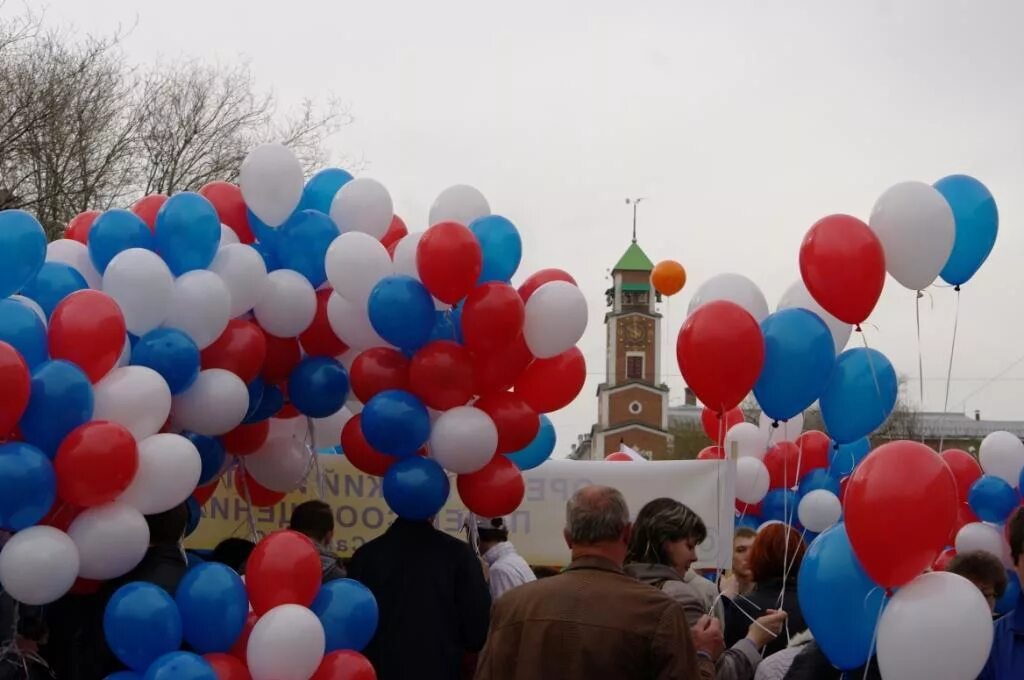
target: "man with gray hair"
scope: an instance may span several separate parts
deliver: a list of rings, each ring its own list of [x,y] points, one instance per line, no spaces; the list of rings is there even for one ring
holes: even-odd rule
[[[628,508],[621,493],[609,487],[587,486],[576,492],[568,503],[564,536],[573,560],[562,574],[517,587],[494,604],[489,635],[478,669],[476,680],[628,680],[632,679],[691,680],[715,678],[715,660],[724,647],[720,626],[708,618],[690,630],[683,607],[662,592],[622,573],[631,531]]]

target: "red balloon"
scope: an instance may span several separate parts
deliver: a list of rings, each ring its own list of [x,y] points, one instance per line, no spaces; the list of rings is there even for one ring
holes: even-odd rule
[[[254,507],[271,507],[281,502],[287,494],[270,490],[264,487],[240,470],[236,470],[234,476],[235,489],[240,498],[247,501]]]
[[[470,292],[463,306],[461,317],[461,327],[465,346],[475,353],[483,354],[506,346],[516,339],[522,332],[525,315],[525,307],[517,292],[510,285],[492,282],[480,285]]]
[[[271,534],[261,540],[251,554],[246,564],[246,587],[255,613],[262,614],[275,607],[286,604],[296,604],[307,608],[312,604],[321,586],[322,572],[318,551],[310,539],[294,531],[282,530]]]
[[[586,364],[582,353],[576,346],[559,355],[546,359],[536,359],[520,374],[515,384],[515,393],[519,395],[538,413],[549,413],[563,408],[568,405],[578,396],[584,385],[586,378]]]
[[[251,680],[251,676],[245,664],[238,657],[227,654],[212,653],[204,655],[204,659],[212,666],[217,676],[218,680]]]
[[[167,195],[159,194],[150,194],[140,199],[131,207],[131,211],[145,222],[151,231],[155,229],[156,217],[160,209],[168,199]]]
[[[416,259],[418,273],[422,282],[435,298],[449,304],[454,304],[464,298],[474,287],[480,275],[482,267],[482,250],[475,236],[466,226],[453,222],[440,222],[426,230],[418,243]]]
[[[318,669],[310,680],[376,680],[377,676],[373,667],[367,658],[358,652],[347,650],[342,650],[329,653],[325,656]]]
[[[704,431],[708,438],[719,443],[719,445],[724,442],[725,436],[732,427],[740,423],[744,422],[744,415],[741,409],[735,408],[728,411],[722,416],[711,409],[704,407],[701,413],[701,423]]]
[[[403,238],[408,235],[408,230],[403,220],[399,216],[394,215],[387,231],[381,239],[381,242],[386,248],[390,249],[398,243]]]
[[[48,513],[39,522],[40,525],[50,526],[66,532],[76,517],[85,509],[68,503],[58,498]]]
[[[742,516],[749,515],[756,517],[761,515],[763,508],[763,503],[751,504],[744,503],[741,501],[737,500],[735,504],[736,509]]]
[[[832,444],[830,437],[823,432],[811,430],[803,433],[799,436],[796,443],[800,451],[800,465],[799,478],[801,479],[812,470],[820,468],[828,468],[830,463],[830,455]]]
[[[91,507],[113,501],[127,488],[135,476],[139,463],[137,444],[130,431],[120,424],[107,421],[93,421],[77,427],[65,437],[57,452],[54,463],[58,496],[67,503],[81,507]]]
[[[265,337],[266,345],[266,354],[262,371],[262,378],[269,384],[278,385],[286,381],[301,359],[301,349],[297,338],[280,338],[262,331]]]
[[[337,357],[348,351],[349,347],[336,336],[329,323],[327,312],[328,301],[333,291],[332,289],[317,290],[317,307],[314,319],[310,326],[299,335],[299,340],[305,353],[310,356],[320,356]]]
[[[676,349],[677,360],[685,382],[702,402],[714,411],[725,412],[734,408],[750,393],[760,373],[764,359],[764,342],[760,328],[755,320],[745,309],[729,301],[717,300],[702,305],[687,318],[678,335]]]
[[[64,298],[53,311],[49,322],[48,343],[51,358],[71,361],[82,369],[93,383],[104,377],[117,363],[123,350],[126,337],[126,327],[124,318],[118,304],[108,295],[96,290],[79,290]]]
[[[243,630],[238,639],[231,649],[229,654],[247,663],[247,653],[248,641],[253,628],[259,619],[259,615],[253,612],[250,612],[245,623]]]
[[[96,210],[87,210],[77,215],[69,221],[64,234],[64,238],[78,241],[84,244],[88,244],[88,235],[94,222],[101,212]]]
[[[342,429],[341,438],[342,451],[352,465],[364,473],[382,477],[391,465],[399,459],[397,457],[381,453],[371,447],[366,440],[361,428],[361,414],[357,414],[346,422]]]
[[[633,458],[624,452],[618,451],[605,456],[604,461],[609,462],[634,462]]]
[[[91,595],[99,591],[100,587],[104,585],[104,581],[80,578],[77,578],[69,592],[73,594],[82,596]]]
[[[957,554],[955,548],[948,548],[940,553],[933,563],[931,568],[935,571],[945,571],[948,564]]]
[[[200,352],[202,369],[222,368],[235,374],[247,384],[259,376],[267,358],[268,344],[267,337],[256,323],[240,319],[231,319],[222,334],[210,345]]]
[[[535,291],[541,286],[547,283],[555,281],[564,281],[576,285],[578,284],[570,274],[563,270],[555,268],[550,268],[538,271],[529,277],[522,283],[518,289],[518,293],[525,304]]]
[[[15,429],[28,404],[30,393],[31,377],[24,359],[19,352],[6,342],[0,341],[0,384],[4,387],[0,392],[0,432],[9,433]]]
[[[697,455],[697,459],[702,460],[716,460],[725,459],[725,450],[719,446],[710,446],[701,450]]]
[[[506,391],[511,388],[522,373],[534,359],[525,341],[524,337],[520,334],[508,345],[497,350],[472,355],[473,366],[474,390],[475,394],[482,396],[492,393]]]
[[[192,494],[200,506],[205,505],[214,494],[216,491],[220,483],[220,479],[219,478],[204,486],[198,486]]]
[[[931,565],[947,544],[956,518],[957,506],[956,481],[940,456],[924,444],[908,441],[894,441],[876,448],[855,469],[848,484],[844,514],[851,544],[860,562],[875,583],[889,589],[904,585]]]
[[[421,399],[427,406],[436,410],[444,410],[467,404],[474,394],[473,368],[472,357],[467,349],[455,342],[443,340],[438,340],[425,345],[415,354],[409,363],[408,376],[409,391]]]
[[[796,485],[800,477],[801,470],[800,451],[798,446],[792,442],[781,442],[775,445],[765,454],[764,463],[769,472],[771,489],[790,488]]]
[[[221,222],[233,230],[241,243],[250,244],[255,240],[248,221],[246,206],[239,187],[229,182],[215,181],[203,186],[198,193],[206,198],[214,207]]]
[[[497,453],[511,453],[519,451],[529,445],[537,435],[540,425],[539,415],[521,396],[510,392],[490,394],[479,399],[473,406],[483,411],[494,421],[498,431],[498,442]]]
[[[484,517],[497,517],[511,514],[522,502],[525,492],[525,483],[518,467],[506,457],[497,455],[487,465],[474,473],[457,475],[457,488],[461,499],[470,511]]]
[[[884,285],[886,271],[883,247],[874,232],[863,222],[855,217],[840,214],[827,216],[814,224],[806,235],[800,249],[799,260],[802,279],[813,298],[827,311],[842,321],[851,324],[860,324],[868,317],[878,301]]]
[[[409,390],[409,360],[398,350],[387,347],[374,347],[361,352],[353,361],[350,376],[352,392],[361,401],[365,403],[378,393],[389,389]]]
[[[239,425],[219,438],[225,450],[234,456],[245,456],[255,452],[267,441],[270,425],[269,420],[263,420],[257,422]]]
[[[966,503],[971,486],[983,475],[983,471],[977,459],[965,451],[956,449],[949,449],[939,454],[956,479],[959,501]]]

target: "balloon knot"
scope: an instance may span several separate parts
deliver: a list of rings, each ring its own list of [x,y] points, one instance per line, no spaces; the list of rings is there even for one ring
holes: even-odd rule
[[[954,285],[954,291],[956,292],[960,292],[961,288],[960,285],[956,285],[955,287]]]
[[[891,598],[893,596],[894,592],[891,588],[885,588],[884,590],[886,599],[887,598]]]
[[[772,423],[772,427],[773,429],[777,429],[780,425],[780,423],[778,420],[774,420]]]
[[[859,333],[863,332],[860,324],[856,324],[855,327],[855,331]]]

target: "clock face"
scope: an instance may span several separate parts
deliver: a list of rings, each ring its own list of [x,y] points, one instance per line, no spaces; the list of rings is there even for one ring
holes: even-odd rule
[[[648,341],[649,331],[648,323],[643,318],[633,317],[623,321],[620,332],[620,336],[629,347],[645,347]]]

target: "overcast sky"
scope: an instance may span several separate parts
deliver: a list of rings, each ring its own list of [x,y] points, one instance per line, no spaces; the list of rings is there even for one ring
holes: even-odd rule
[[[980,409],[985,418],[1024,419],[1024,237],[1021,233],[1024,177],[1024,40],[1024,4],[1014,0],[709,1],[675,0],[447,1],[217,1],[47,0],[47,22],[97,34],[135,24],[123,47],[133,63],[188,57],[227,64],[249,59],[260,86],[273,89],[285,103],[337,95],[350,104],[355,120],[331,142],[337,153],[366,157],[366,173],[389,186],[398,212],[415,231],[424,228],[430,203],[440,190],[454,183],[472,183],[485,193],[495,211],[512,219],[525,238],[522,274],[553,265],[571,271],[590,300],[591,323],[582,345],[592,375],[576,404],[555,416],[561,452],[595,421],[597,386],[604,375],[604,297],[609,269],[629,244],[630,214],[623,198],[641,194],[640,242],[652,260],[678,259],[689,272],[687,288],[670,302],[664,367],[675,401],[683,390],[674,359],[674,343],[689,297],[702,280],[729,270],[750,276],[763,290],[771,307],[798,276],[797,253],[803,235],[815,219],[841,211],[867,219],[876,198],[890,185],[910,178],[930,182],[950,173],[969,173],[984,181],[996,196],[1002,222],[991,258],[964,288],[949,410]],[[866,335],[904,373],[917,377],[914,295],[889,278]],[[923,300],[922,325],[926,410],[941,410],[953,322],[953,291],[939,287]]]

